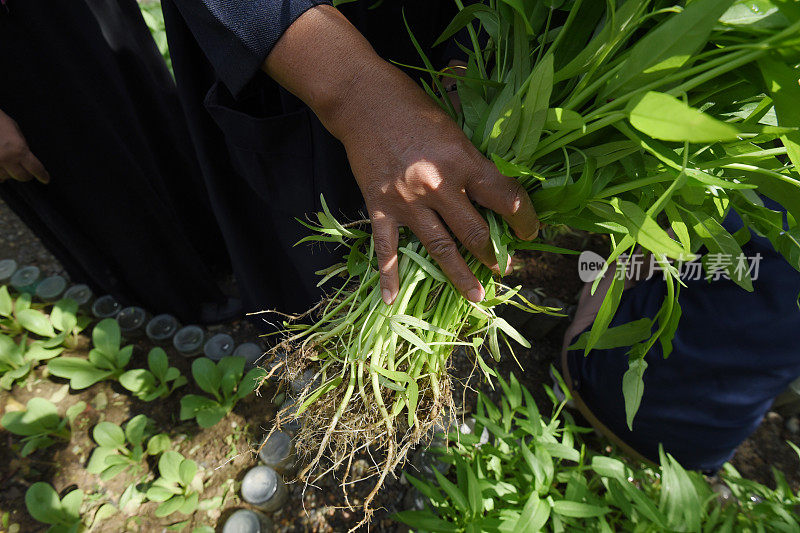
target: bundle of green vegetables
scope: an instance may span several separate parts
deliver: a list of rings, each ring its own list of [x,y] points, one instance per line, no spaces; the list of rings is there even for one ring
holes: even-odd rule
[[[750,229],[767,237],[795,268],[800,267],[800,177],[794,167],[800,162],[800,90],[797,65],[800,54],[800,2],[789,0],[691,0],[684,2],[665,0],[486,0],[465,7],[457,0],[460,11],[440,39],[447,39],[467,27],[469,64],[457,78],[461,109],[456,111],[441,86],[441,74],[424,58],[433,86],[423,82],[427,91],[456,119],[470,139],[505,175],[517,178],[529,192],[542,222],[610,235],[611,249],[606,266],[640,248],[651,253],[665,273],[665,296],[657,317],[613,334],[618,344],[633,344],[623,390],[630,424],[641,400],[645,353],[658,342],[667,356],[681,313],[678,298],[681,284],[675,262],[693,259],[700,248],[737,257],[750,234],[747,229],[732,235],[720,223],[734,209]],[[401,234],[399,295],[390,307],[382,302],[371,235],[355,225],[341,225],[326,207],[308,239],[344,245],[345,261],[322,272],[321,286],[333,278],[346,278],[311,314],[286,322],[287,336],[278,350],[290,353],[285,367],[290,380],[313,365],[318,378],[302,392],[291,415],[304,417],[298,448],[311,453],[311,469],[324,457],[333,461],[333,467],[349,465],[354,453],[369,446],[382,451],[377,486],[442,417],[452,402],[447,360],[456,346],[470,348],[486,377],[495,375],[482,356],[483,347],[497,360],[502,344],[530,344],[495,312],[502,303],[538,312],[553,312],[531,304],[465,251],[470,266],[486,289],[486,300],[477,304],[468,301],[451,285],[412,233]],[[564,252],[546,244],[519,241],[501,218],[485,210],[501,272],[515,250],[529,249]],[[623,281],[616,275],[590,333],[581,341],[586,353],[603,340],[620,301]],[[731,263],[725,273],[745,290],[752,290],[751,274]],[[765,207],[759,194],[785,206],[787,216]]]

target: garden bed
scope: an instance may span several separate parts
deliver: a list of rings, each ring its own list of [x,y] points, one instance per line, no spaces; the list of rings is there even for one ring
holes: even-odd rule
[[[75,420],[71,441],[35,452],[27,458],[20,458],[17,437],[0,428],[0,515],[4,516],[1,530],[28,532],[43,531],[44,527],[30,518],[25,510],[24,493],[36,481],[50,482],[59,493],[72,486],[84,490],[89,500],[96,499],[95,509],[105,502],[118,504],[121,494],[133,480],[123,473],[106,483],[84,469],[94,445],[89,431],[101,420],[121,424],[140,412],[155,420],[158,431],[170,433],[173,449],[200,464],[204,481],[203,500],[219,498],[217,507],[188,516],[174,514],[162,519],[155,518],[156,503],[148,502],[117,513],[104,521],[97,531],[158,531],[177,523],[175,530],[190,531],[199,526],[218,528],[235,509],[250,507],[239,499],[238,488],[245,471],[258,462],[253,449],[269,428],[276,409],[270,400],[275,390],[267,387],[241,401],[223,421],[208,429],[200,429],[193,420],[179,421],[180,397],[188,393],[201,393],[193,383],[162,401],[145,403],[138,400],[116,382],[102,382],[82,391],[70,391],[66,380],[47,375],[46,366],[41,365],[23,386],[0,392],[0,414],[21,409],[33,396],[48,399],[57,405],[62,416],[68,407],[82,400],[88,406]],[[291,484],[288,506],[272,515],[277,531],[344,531],[361,520],[360,505],[373,486],[369,481],[356,484],[347,491],[356,512],[343,509],[345,498],[335,479],[326,476],[317,488]],[[800,488],[800,465],[795,454],[785,443],[785,439],[800,444],[800,436],[787,430],[784,419],[772,412],[755,434],[742,445],[733,463],[745,476],[771,486],[773,466],[784,473],[793,490]],[[573,305],[581,283],[577,273],[577,257],[530,252],[519,254],[510,284],[519,283]],[[4,204],[0,204],[0,258],[14,258],[21,264],[36,264],[48,275],[62,269]],[[558,354],[567,320],[561,320],[556,327],[529,350],[520,349],[517,354],[526,371],[518,373],[521,383],[531,391],[540,406],[548,402],[540,385],[549,381],[547,370]],[[409,486],[402,478],[389,478],[374,503],[373,529],[377,531],[407,530],[389,519],[390,514],[407,508]],[[454,377],[496,399],[498,394],[481,383],[470,359],[457,353],[452,360]],[[560,235],[556,243],[567,248],[605,250],[606,244],[599,238],[576,233]],[[243,322],[219,328],[232,333],[237,341],[253,340],[255,329]],[[150,345],[143,341],[136,347],[131,367],[144,367]],[[170,362],[185,375],[190,375],[190,361],[169,350]],[[513,358],[505,356],[497,365],[501,376],[519,370]],[[467,412],[474,407],[475,393],[469,392],[459,402]],[[90,346],[85,335],[74,353],[85,354]],[[370,456],[364,455],[354,467],[366,469]]]

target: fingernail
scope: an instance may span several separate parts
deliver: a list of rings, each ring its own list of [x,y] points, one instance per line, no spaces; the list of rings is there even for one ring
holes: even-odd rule
[[[483,298],[483,288],[473,288],[468,291],[467,296],[468,299],[473,302],[476,303],[480,302]]]
[[[383,289],[382,292],[382,298],[386,305],[391,305],[393,301],[392,295],[392,292],[388,289]]]

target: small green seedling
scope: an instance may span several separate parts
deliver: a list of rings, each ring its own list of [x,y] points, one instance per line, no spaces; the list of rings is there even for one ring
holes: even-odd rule
[[[80,513],[81,506],[84,499],[84,493],[79,489],[75,489],[61,498],[49,483],[37,482],[30,486],[25,495],[25,501],[28,512],[35,520],[50,525],[46,533],[77,533],[83,529]]]
[[[208,358],[197,358],[192,365],[192,374],[196,383],[203,391],[212,394],[214,398],[190,394],[185,396],[181,400],[180,419],[184,420],[195,418],[201,427],[206,428],[213,426],[223,419],[233,408],[237,402],[254,391],[258,383],[266,374],[263,369],[257,368],[252,369],[242,378],[244,370],[245,359],[240,357],[224,357],[216,364]]]
[[[50,359],[60,354],[63,348],[47,348],[40,342],[28,343],[27,334],[23,334],[21,341],[17,343],[7,335],[0,333],[0,388],[10,390],[13,384],[24,382],[33,368],[41,361]]]
[[[106,421],[98,423],[93,430],[93,437],[98,446],[93,452],[86,467],[87,471],[93,474],[99,475],[102,480],[107,481],[128,470],[138,474],[144,463],[144,458],[148,455],[157,455],[169,448],[169,437],[163,433],[151,437],[153,421],[144,415],[140,414],[132,418],[125,426],[124,430],[118,425]],[[147,446],[143,445],[147,440]]]
[[[66,418],[62,419],[58,414],[56,406],[51,402],[42,398],[33,398],[27,402],[27,409],[23,411],[7,412],[0,421],[0,425],[10,432],[23,437],[24,446],[20,454],[24,457],[39,449],[48,447],[59,440],[68,441],[71,435],[70,427],[74,420],[86,407],[85,402],[78,402],[67,409]]]
[[[119,325],[116,320],[108,318],[103,320],[96,325],[92,333],[94,348],[90,351],[88,359],[69,357],[61,357],[48,362],[48,369],[53,375],[69,379],[71,388],[78,390],[84,389],[100,381],[110,379],[117,379],[123,372],[131,357],[133,350],[133,346],[121,347],[121,337]]]
[[[69,347],[74,347],[77,343],[77,336],[90,322],[90,318],[77,315],[78,304],[71,300],[61,300],[54,305],[49,316],[40,310],[33,308],[30,294],[24,293],[14,300],[4,285],[0,290],[0,330],[13,337],[25,331],[32,333],[43,339],[39,341],[45,348],[54,348],[63,344]]]
[[[167,355],[163,349],[156,347],[151,350],[148,355],[148,366],[150,370],[142,369],[129,370],[119,377],[119,383],[141,400],[147,402],[168,397],[175,389],[188,383],[186,377],[181,375],[177,367],[169,367]]]
[[[154,481],[146,493],[147,500],[161,503],[154,513],[158,517],[165,517],[177,511],[186,514],[192,514],[198,507],[200,493],[203,489],[201,477],[197,476],[198,466],[194,461],[185,458],[179,453],[171,450],[163,453],[159,459],[158,466],[160,477]]]

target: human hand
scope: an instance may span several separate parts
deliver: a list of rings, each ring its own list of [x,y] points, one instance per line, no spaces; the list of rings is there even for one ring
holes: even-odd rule
[[[464,260],[451,233],[478,259],[491,268],[498,269],[491,242],[488,224],[473,205],[473,201],[502,215],[520,238],[530,240],[538,235],[539,223],[528,194],[516,180],[504,176],[470,142],[455,122],[406,75],[379,57],[359,32],[336,10],[328,6],[318,6],[305,12],[285,32],[266,59],[263,68],[275,80],[307,103],[331,133],[344,144],[352,169],[365,200],[373,226],[373,237],[380,270],[382,297],[387,304],[394,302],[399,289],[398,254],[399,226],[409,226],[458,290],[469,300],[476,302],[484,299],[485,291]]]
[[[49,174],[41,162],[34,156],[17,124],[11,117],[0,111],[0,183],[10,178],[24,183],[35,178],[42,183],[49,183],[50,179]]]
[[[497,261],[492,248],[488,224],[473,205],[473,201],[502,215],[520,239],[529,240],[538,236],[539,223],[529,197],[518,181],[504,176],[470,142],[457,125],[410,79],[392,66],[385,64],[371,71],[359,89],[350,93],[349,101],[352,111],[339,110],[343,126],[334,126],[347,151],[352,169],[364,197],[373,227],[373,238],[380,268],[383,299],[387,303],[393,302],[399,289],[398,266],[398,226],[407,226],[412,230],[457,289],[470,301],[479,302],[485,295],[484,289],[465,262],[451,233],[480,261],[499,273]]]

